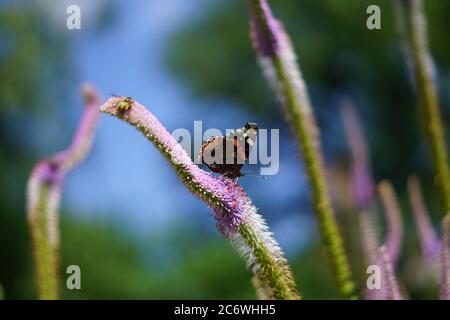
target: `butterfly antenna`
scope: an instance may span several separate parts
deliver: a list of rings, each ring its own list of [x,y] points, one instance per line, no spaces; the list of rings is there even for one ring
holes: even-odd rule
[[[243,175],[248,176],[256,177],[261,179],[266,180],[267,178],[267,176],[263,176],[256,174],[253,173],[249,171],[250,172],[244,172]]]

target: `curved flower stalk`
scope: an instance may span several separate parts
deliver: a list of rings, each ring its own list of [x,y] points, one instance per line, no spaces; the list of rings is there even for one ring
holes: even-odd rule
[[[422,9],[422,0],[396,0],[399,21],[405,40],[407,56],[411,69],[419,99],[419,110],[422,117],[426,136],[430,144],[431,156],[435,172],[435,180],[444,203],[445,209],[444,213],[450,211],[450,172],[443,126],[439,106],[439,102],[433,64],[427,41],[426,28],[426,19]]]
[[[151,112],[143,106],[130,98],[112,97],[99,109],[103,112],[117,117],[124,120],[137,129],[157,148],[168,161],[186,187],[213,209],[217,228],[231,243],[247,263],[249,268],[254,274],[270,298],[281,299],[299,299],[291,272],[280,248],[268,228],[264,220],[259,214],[249,198],[242,188],[229,179],[216,177],[195,165],[189,156],[181,146]]]
[[[376,264],[378,259],[378,240],[377,235],[373,226],[374,224],[372,220],[372,216],[363,210],[359,215],[360,225],[362,232],[363,247],[368,259],[369,264]]]
[[[59,261],[59,219],[58,214],[63,180],[66,173],[76,165],[82,161],[87,154],[93,141],[94,132],[98,117],[99,95],[93,88],[85,84],[82,88],[85,104],[84,113],[70,146],[66,149],[45,160],[39,161],[33,169],[28,182],[27,193],[27,217],[31,232],[36,278],[38,289],[38,298],[43,299],[58,299],[59,295],[58,265]]]
[[[375,231],[374,224],[372,220],[372,215],[365,211],[363,211],[358,214],[359,220],[359,224],[361,232],[362,238],[362,245],[363,249],[366,259],[367,266],[372,265],[376,265],[379,263],[378,240],[377,235]],[[374,289],[366,289],[365,294],[365,298],[368,300],[375,300],[380,299],[380,290]]]
[[[279,21],[274,18],[266,0],[248,0],[251,19],[251,38],[261,66],[266,77],[281,101],[286,120],[292,127],[303,154],[306,171],[310,181],[314,208],[319,221],[325,245],[329,255],[336,277],[339,289],[342,295],[349,298],[354,298],[354,285],[351,279],[351,273],[346,255],[330,202],[326,185],[321,153],[319,143],[319,136],[305,84],[301,76],[290,40]]]
[[[390,255],[388,253],[387,249],[384,245],[379,248],[379,254],[381,258],[383,267],[382,268],[383,272],[382,279],[383,287],[383,291],[386,296],[382,299],[389,300],[403,300],[401,295],[400,290],[397,279],[395,275],[394,266],[391,261]]]
[[[387,232],[385,242],[386,249],[391,265],[392,263],[394,270],[397,263],[402,245],[403,229],[403,225],[401,211],[395,191],[392,185],[389,181],[386,180],[379,183],[378,186],[379,193],[386,217],[387,223]]]
[[[352,171],[353,190],[355,194],[356,202],[360,210],[369,210],[372,206],[374,198],[375,189],[371,170],[371,166],[368,148],[364,136],[363,131],[358,120],[355,108],[350,102],[345,101],[340,109],[345,131],[350,148],[351,153]]]
[[[356,202],[359,213],[359,220],[363,243],[363,249],[366,256],[368,265],[375,265],[379,262],[378,245],[379,241],[373,219],[373,207],[375,188],[371,170],[370,158],[367,144],[364,137],[363,131],[359,122],[354,105],[347,100],[344,100],[340,109],[345,131],[351,154],[351,179]],[[380,298],[380,290],[366,290],[366,298],[371,300]]]
[[[408,190],[410,203],[414,217],[416,228],[421,246],[421,250],[430,268],[435,266],[439,255],[441,244],[439,239],[433,227],[432,222],[423,198],[418,177],[413,175],[408,178]]]
[[[356,112],[355,108],[349,101],[344,100],[340,111],[351,154],[351,180],[356,203],[359,211],[359,220],[363,243],[363,248],[367,261],[368,265],[376,265],[378,262],[378,244],[377,233],[374,226],[372,209],[375,189],[373,179],[370,168],[371,168],[368,148]],[[366,290],[366,299],[372,300],[379,299],[380,290]]]
[[[443,300],[450,300],[450,211],[444,218],[442,222],[442,240],[441,261],[440,299]]]

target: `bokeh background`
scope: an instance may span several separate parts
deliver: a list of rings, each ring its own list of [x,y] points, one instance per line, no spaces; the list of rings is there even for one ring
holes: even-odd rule
[[[0,291],[6,299],[32,299],[37,297],[32,277],[30,241],[26,223],[25,192],[27,179],[34,163],[67,146],[83,109],[78,86],[87,80],[100,90],[104,101],[112,93],[133,97],[147,106],[169,129],[184,128],[192,130],[194,120],[203,120],[203,128],[238,128],[248,121],[258,122],[261,128],[280,128],[280,173],[265,180],[249,175],[240,181],[265,218],[288,257],[303,296],[308,299],[338,297],[308,198],[308,188],[298,150],[256,62],[248,36],[248,15],[245,1],[224,1],[191,0],[87,1],[18,1],[4,0],[0,5]],[[78,264],[82,272],[82,291],[62,289],[64,299],[120,298],[155,299],[223,299],[256,298],[243,262],[216,230],[209,209],[187,191],[161,156],[142,136],[120,121],[102,115],[92,151],[85,162],[67,176],[61,209],[62,229],[62,251],[61,274],[64,278],[66,265]],[[356,106],[369,144],[375,180],[391,179],[399,193],[405,221],[405,240],[398,272],[400,279],[412,298],[437,299],[437,286],[424,264],[405,192],[406,179],[412,172],[420,175],[428,205],[436,225],[442,215],[416,113],[414,95],[396,26],[392,0],[270,1],[275,15],[283,21],[293,41],[318,119],[334,204],[358,284],[362,287],[366,276],[349,180],[349,151],[339,110],[342,99],[350,99]],[[450,44],[448,40],[450,1],[425,1],[431,50],[435,59],[444,123],[450,120]],[[366,7],[371,4],[379,4],[382,14],[382,30],[369,31],[366,27]],[[82,30],[66,29],[66,7],[75,3],[81,7]],[[259,172],[250,166],[247,171]]]

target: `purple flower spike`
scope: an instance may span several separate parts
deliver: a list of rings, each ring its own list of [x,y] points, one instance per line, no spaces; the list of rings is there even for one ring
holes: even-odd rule
[[[64,176],[67,172],[84,159],[89,150],[93,140],[94,131],[98,117],[99,97],[97,92],[90,85],[83,85],[82,90],[85,102],[85,108],[84,113],[72,142],[69,147],[46,160],[39,161],[33,169],[27,187],[27,216],[30,227],[33,245],[34,260],[36,271],[36,276],[39,299],[58,299],[58,290],[59,222],[58,212]]]
[[[440,291],[440,300],[450,300],[450,211],[444,218],[442,222],[442,239],[441,262],[441,270]]]
[[[352,174],[353,188],[358,206],[360,210],[367,210],[371,208],[374,197],[374,184],[371,172],[371,167],[368,149],[361,126],[358,120],[354,106],[347,101],[346,100],[341,109],[341,113],[348,142],[350,147],[352,162]]]
[[[363,250],[366,256],[366,260],[368,265],[373,265],[377,264],[379,259],[378,248],[378,241],[377,236],[375,230],[373,226],[372,216],[367,212],[363,211],[358,214],[363,244]],[[366,300],[375,300],[379,298],[379,290],[366,290]]]
[[[387,253],[394,269],[397,263],[399,257],[402,244],[403,230],[403,224],[400,206],[394,189],[391,183],[385,180],[379,183],[378,187],[381,200],[382,201],[387,221],[387,231],[385,243]]]
[[[372,209],[375,189],[371,169],[369,153],[366,141],[356,113],[355,107],[348,100],[344,100],[341,109],[341,114],[351,154],[351,172],[350,181],[351,179],[355,199],[359,213],[360,226],[363,242],[363,247],[369,265],[375,265],[378,261],[378,239],[376,230],[374,226]],[[370,300],[380,299],[380,290],[366,290],[366,298]]]
[[[295,122],[297,117],[301,117],[307,130],[314,152],[320,153],[319,138],[319,133],[315,121],[307,89],[297,62],[297,58],[289,36],[285,31],[281,22],[275,19],[269,6],[267,0],[248,0],[248,5],[251,19],[250,24],[250,35],[253,46],[257,54],[259,63],[270,85],[282,103],[285,117],[289,123],[294,126],[294,131],[298,134]],[[284,80],[289,84],[282,84]],[[289,101],[294,98],[296,101]]]
[[[88,84],[84,84],[81,88],[81,92],[85,102],[85,108],[83,116],[80,122],[71,144],[67,149],[55,155],[54,160],[61,165],[61,169],[67,172],[83,160],[89,151],[93,142],[94,133],[99,115],[99,107],[100,101],[99,94],[95,91],[93,87]]]
[[[379,253],[383,263],[382,272],[382,283],[383,287],[382,290],[386,295],[383,299],[390,300],[403,300],[401,295],[399,285],[395,273],[394,266],[389,255],[385,246],[381,246],[379,249]]]
[[[408,182],[408,189],[410,202],[415,221],[416,229],[419,235],[422,253],[430,267],[434,267],[435,266],[440,252],[441,244],[435,231],[433,228],[431,220],[421,192],[419,179],[414,175],[409,177]]]
[[[285,33],[281,22],[277,20],[273,17],[272,13],[267,1],[262,1],[260,6],[249,5],[249,10],[251,17],[251,31],[250,35],[255,48],[262,56],[273,57],[279,50],[281,46],[285,45],[280,40],[280,35],[285,39],[282,39],[289,42],[289,38],[285,37]],[[267,25],[261,22],[262,18],[267,21]]]
[[[103,112],[120,118],[136,128],[152,142],[168,161],[180,179],[189,190],[213,209],[218,230],[226,237],[246,261],[249,268],[255,275],[270,298],[281,299],[299,299],[291,272],[280,248],[268,228],[264,220],[259,214],[244,190],[233,181],[227,178],[215,176],[201,169],[192,162],[188,154],[152,113],[143,106],[131,98],[112,97],[99,109]]]

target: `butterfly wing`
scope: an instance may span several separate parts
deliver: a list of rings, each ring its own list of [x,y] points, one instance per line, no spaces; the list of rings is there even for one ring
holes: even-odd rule
[[[231,132],[227,137],[228,139],[232,140],[234,145],[236,149],[237,158],[238,162],[243,164],[248,159],[252,149],[255,145],[258,131],[257,123],[246,123],[244,127]]]
[[[229,178],[236,178],[242,176],[240,171],[245,162],[248,158],[251,151],[255,143],[258,130],[256,124],[251,124],[247,123],[244,127],[231,132],[226,136],[217,136],[211,138],[203,144],[199,154],[199,162],[204,163],[212,171]]]

